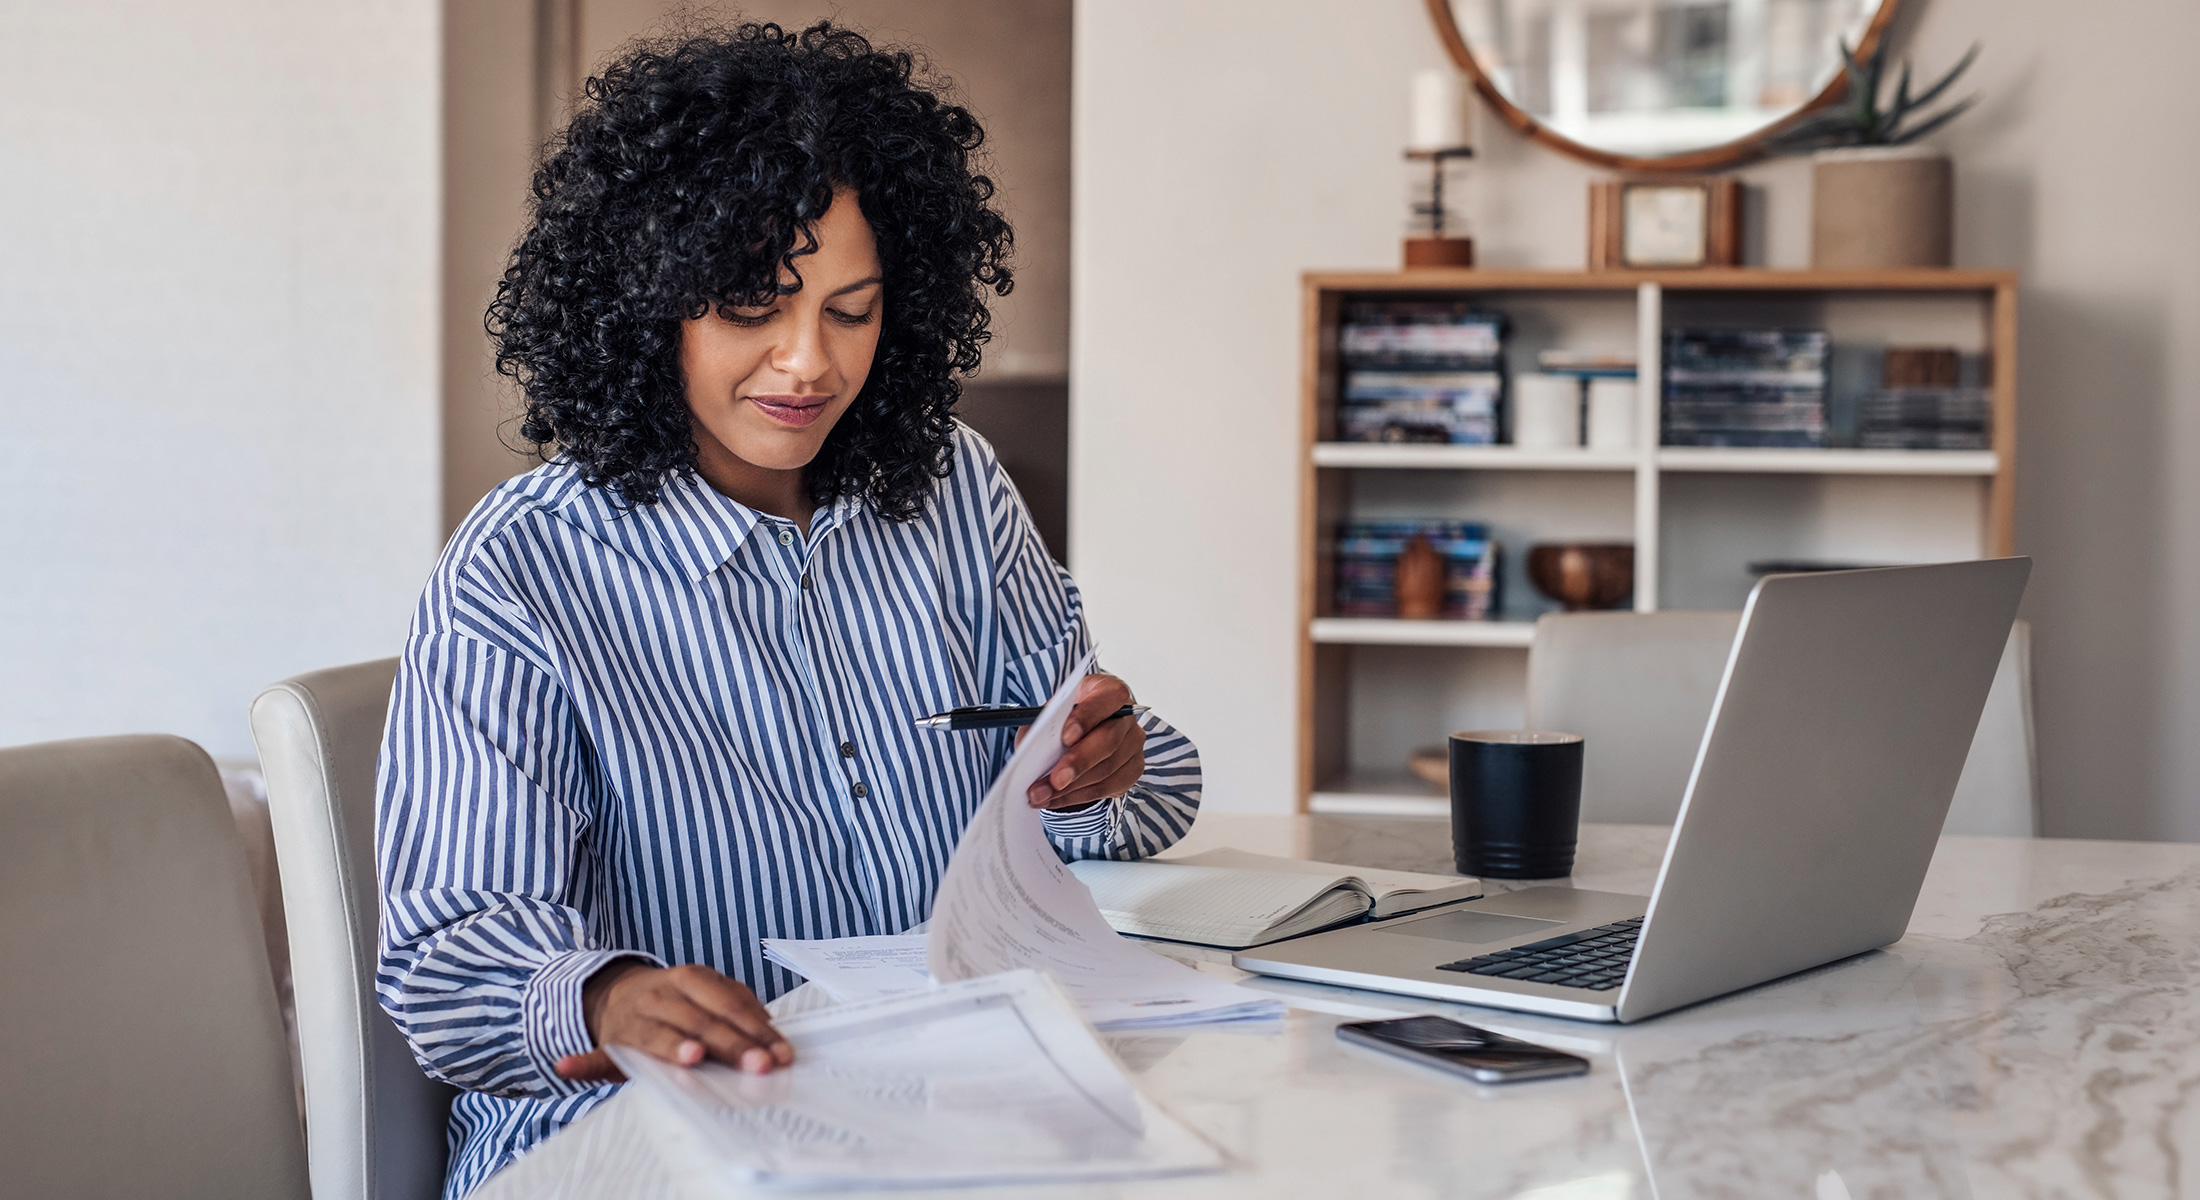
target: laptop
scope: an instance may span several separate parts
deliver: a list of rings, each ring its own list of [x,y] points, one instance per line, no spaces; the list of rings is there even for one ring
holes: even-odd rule
[[[2030,559],[2019,558],[1766,577],[1750,593],[1656,883],[1648,897],[1543,885],[1251,949],[1232,957],[1237,968],[1260,974],[1596,1021],[1637,1021],[1890,944],[1904,935],[1969,750],[2029,573]]]

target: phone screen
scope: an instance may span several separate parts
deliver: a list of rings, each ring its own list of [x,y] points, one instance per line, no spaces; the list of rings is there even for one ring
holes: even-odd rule
[[[1338,1038],[1399,1057],[1411,1059],[1488,1084],[1586,1073],[1591,1065],[1583,1057],[1518,1040],[1439,1016],[1420,1016],[1387,1020],[1350,1023],[1337,1027]]]

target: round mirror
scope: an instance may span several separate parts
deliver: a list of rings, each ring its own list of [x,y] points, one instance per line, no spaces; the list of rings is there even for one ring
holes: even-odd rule
[[[1631,170],[1702,170],[1732,165],[1760,154],[1765,140],[1804,114],[1836,99],[1841,91],[1843,41],[1862,58],[1873,52],[1900,0],[1427,0],[1448,52],[1507,123],[1536,140],[1597,165]]]

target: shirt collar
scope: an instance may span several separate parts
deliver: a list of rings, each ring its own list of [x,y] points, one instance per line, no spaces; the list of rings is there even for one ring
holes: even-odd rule
[[[723,566],[758,526],[777,521],[716,491],[695,472],[672,472],[664,479],[658,503],[634,509],[631,516],[644,517],[661,547],[691,583],[698,582]],[[863,503],[860,496],[844,496],[812,516],[812,539],[841,524]]]

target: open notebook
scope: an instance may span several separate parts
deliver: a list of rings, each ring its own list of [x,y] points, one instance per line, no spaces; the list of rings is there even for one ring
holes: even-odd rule
[[[1241,949],[1304,934],[1370,915],[1379,918],[1478,896],[1482,890],[1477,880],[1437,875],[1362,868],[1221,849],[1186,856],[1139,861],[1081,860],[1068,867],[1091,890],[1095,902],[1111,925],[1120,933],[1230,949]]]

